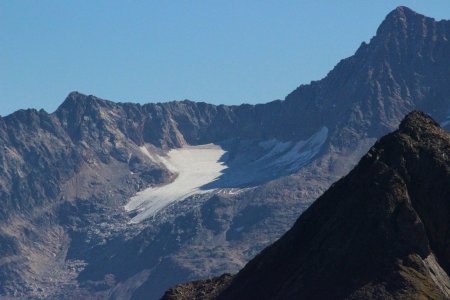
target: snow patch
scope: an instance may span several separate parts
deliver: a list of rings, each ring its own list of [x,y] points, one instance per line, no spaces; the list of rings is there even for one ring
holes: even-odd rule
[[[282,142],[275,139],[271,139],[273,140],[264,141],[259,143],[259,145],[263,148],[267,150],[271,150],[267,154],[257,160],[258,161],[262,161],[269,158],[272,158],[286,151],[291,147],[292,143],[293,142]]]
[[[177,171],[177,168],[168,160],[162,156],[160,156],[152,155],[148,150],[145,145],[140,147],[139,146],[140,151],[151,160],[156,163],[163,166],[170,171],[174,173],[178,172]]]
[[[139,148],[139,149],[143,154],[149,158],[154,162],[157,162],[155,158],[148,150],[145,145],[140,147]]]
[[[326,140],[328,135],[328,127],[322,127],[321,129],[307,140],[297,142],[292,148],[277,159],[272,162],[271,165],[283,165],[287,166],[290,171],[295,171],[306,164],[310,162],[313,157],[318,153],[321,147]]]
[[[200,189],[200,187],[217,179],[226,167],[223,162],[219,161],[225,152],[220,146],[210,144],[198,146],[186,146],[182,148],[169,150],[167,158],[150,154],[144,146],[140,148],[142,152],[155,162],[161,163],[171,171],[178,174],[174,181],[165,185],[146,189],[136,194],[125,206],[126,211],[136,211],[137,215],[131,219],[131,223],[138,223],[145,219],[155,215],[159,211],[170,204],[184,199],[194,194],[198,194],[210,192],[211,190]]]
[[[449,116],[441,123],[441,127],[443,128],[450,124],[450,116]]]

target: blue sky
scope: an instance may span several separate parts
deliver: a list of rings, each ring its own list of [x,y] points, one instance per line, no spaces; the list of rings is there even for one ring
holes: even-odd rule
[[[450,19],[450,1],[382,1],[351,0],[345,1],[163,1],[80,1],[45,0],[33,1],[1,0],[0,5],[0,115],[5,115],[21,108],[43,108],[50,112],[54,111],[70,91],[77,91],[116,101],[151,102],[187,99],[220,104],[260,103],[283,98],[299,85],[320,79],[340,60],[353,54],[362,41],[369,41],[386,15],[397,6],[405,5],[423,14],[439,19]]]

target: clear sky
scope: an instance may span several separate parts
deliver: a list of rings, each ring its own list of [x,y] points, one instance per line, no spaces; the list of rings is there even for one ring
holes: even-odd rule
[[[149,102],[188,99],[220,104],[260,103],[283,98],[299,85],[320,79],[340,60],[353,54],[362,41],[369,41],[386,15],[397,6],[404,5],[436,19],[450,19],[450,0],[416,1],[370,0],[316,1],[238,1],[232,0],[202,1],[88,1],[44,0],[34,1],[0,0],[0,115],[5,115],[21,108],[43,108],[52,113],[72,90],[116,101]]]

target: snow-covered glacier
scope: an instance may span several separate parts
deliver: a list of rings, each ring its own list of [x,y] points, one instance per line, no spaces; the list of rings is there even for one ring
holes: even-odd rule
[[[225,164],[219,161],[221,157],[226,153],[219,145],[207,144],[209,145],[191,146],[186,146],[182,148],[169,150],[167,157],[151,155],[145,147],[143,151],[153,161],[162,163],[169,170],[177,174],[175,180],[168,184],[143,190],[132,197],[125,207],[126,210],[131,211],[137,210],[138,214],[131,221],[136,223],[156,214],[160,210],[169,204],[176,201],[182,200],[193,194],[210,192],[207,190],[201,190],[200,187],[215,180],[221,175],[221,171],[226,168]]]
[[[167,206],[196,194],[204,194],[219,190],[234,193],[239,189],[248,187],[293,173],[309,163],[319,152],[328,137],[328,128],[322,127],[308,139],[299,141],[282,141],[275,139],[260,141],[253,141],[239,142],[238,146],[231,147],[229,142],[184,147],[170,150],[166,155],[151,154],[145,146],[141,147],[141,152],[154,162],[163,166],[177,175],[173,181],[165,185],[147,188],[133,196],[125,206],[125,210],[136,213],[130,222],[138,223],[156,214]]]

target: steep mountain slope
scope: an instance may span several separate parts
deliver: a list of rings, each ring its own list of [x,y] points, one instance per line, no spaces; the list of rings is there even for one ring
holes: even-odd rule
[[[202,291],[217,291],[228,285],[219,296],[204,294],[196,299],[446,299],[450,298],[450,280],[448,276],[450,261],[449,238],[450,214],[450,134],[441,129],[431,118],[421,112],[412,112],[402,122],[398,130],[382,138],[347,176],[337,182],[303,213],[292,228],[282,238],[255,257],[231,280],[213,280],[179,287],[166,293],[164,299],[188,299],[182,296],[188,293],[202,295]],[[220,282],[211,289],[211,282]]]
[[[414,109],[424,110],[450,129],[450,22],[431,19],[400,6],[388,15],[369,44],[363,43],[354,56],[340,62],[324,79],[298,88],[284,99],[260,105],[220,106],[188,101],[148,104],[116,103],[72,92],[54,114],[34,110],[20,111],[0,119],[0,237],[3,245],[0,249],[0,295],[63,298],[76,295],[85,298],[158,298],[165,289],[179,282],[237,271],[257,253],[291,227],[298,215],[333,182],[350,170],[376,139],[394,128],[407,112]],[[172,155],[194,145],[203,148],[208,143],[215,143],[222,156],[219,161],[207,161],[224,167],[219,178],[189,186],[187,197],[168,198],[168,193],[156,195],[171,205],[159,207],[156,214],[141,214],[151,203],[138,207],[130,204],[138,191],[151,195],[170,189],[185,168],[170,168]]]

